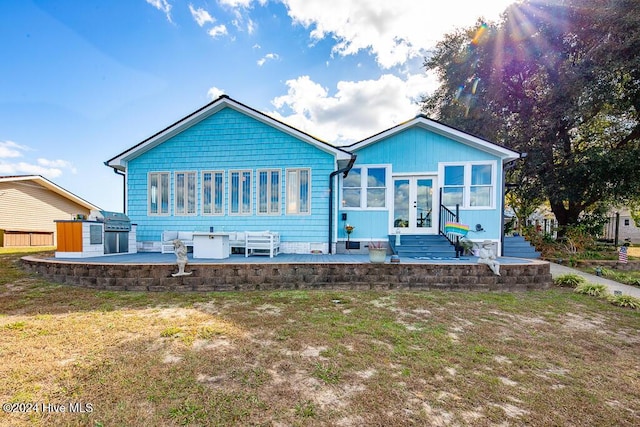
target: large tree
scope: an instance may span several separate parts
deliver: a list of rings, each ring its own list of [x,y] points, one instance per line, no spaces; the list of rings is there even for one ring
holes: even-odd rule
[[[640,2],[636,0],[547,0],[515,3],[506,9],[499,23],[478,22],[473,28],[458,30],[445,36],[425,63],[425,68],[439,75],[441,86],[422,101],[425,112],[449,124],[527,154],[526,159],[518,165],[519,197],[533,199],[542,196],[547,199],[560,225],[576,224],[583,213],[603,203],[627,201],[640,195]]]

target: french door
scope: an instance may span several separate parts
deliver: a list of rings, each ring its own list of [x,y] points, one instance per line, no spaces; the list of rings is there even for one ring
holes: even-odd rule
[[[436,182],[436,176],[426,176],[419,176],[397,177],[393,178],[394,188],[394,197],[392,227],[393,232],[403,234],[433,234],[437,233],[437,209],[435,209],[437,196],[434,190]]]

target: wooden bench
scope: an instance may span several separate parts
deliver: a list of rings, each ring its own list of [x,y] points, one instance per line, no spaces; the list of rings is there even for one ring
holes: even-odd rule
[[[272,258],[278,255],[280,248],[280,238],[279,233],[271,232],[245,232],[245,257],[252,255],[268,255]]]

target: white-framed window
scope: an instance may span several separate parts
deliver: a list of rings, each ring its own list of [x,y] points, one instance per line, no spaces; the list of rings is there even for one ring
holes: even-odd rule
[[[343,208],[364,208],[377,209],[386,207],[387,189],[387,167],[383,166],[363,166],[352,168],[346,178],[343,178],[342,185],[342,204]]]
[[[368,167],[366,170],[366,208],[384,208],[386,205],[386,168],[382,167]]]
[[[224,215],[224,171],[202,171],[202,215]]]
[[[281,181],[281,171],[276,169],[271,169],[267,170],[256,170],[258,189],[258,204],[257,215],[279,215],[281,211],[281,205],[280,201],[281,195],[280,185]]]
[[[169,215],[170,172],[152,172],[148,174],[148,211],[149,215]]]
[[[252,174],[251,170],[236,170],[228,172],[230,176],[229,195],[229,211],[231,215],[250,215],[252,212],[252,192],[251,188],[252,184]]]
[[[446,206],[451,206],[460,205],[461,207],[465,205],[464,192],[464,175],[465,165],[448,165],[444,167],[444,182],[442,194],[442,199],[441,203]]]
[[[495,205],[496,183],[496,162],[471,162],[473,163],[453,164],[446,164],[442,166],[443,181],[442,194],[442,204],[449,207],[453,207],[457,204],[462,208],[493,208]]]
[[[357,208],[361,207],[362,181],[362,168],[357,168],[353,167],[348,173],[347,177],[343,178],[343,183],[342,190],[343,194],[342,201],[343,208]]]
[[[301,169],[286,169],[286,213],[296,215],[306,215],[311,213],[311,171],[307,168]]]
[[[491,164],[479,164],[471,166],[470,203],[468,204],[472,207],[489,207],[493,206],[493,169]]]
[[[174,198],[175,200],[174,215],[195,215],[197,212],[196,186],[197,176],[196,172],[174,172],[174,185],[175,191]]]

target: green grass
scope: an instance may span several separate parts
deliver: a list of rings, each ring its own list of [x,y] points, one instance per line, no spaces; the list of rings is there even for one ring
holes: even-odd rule
[[[501,425],[635,425],[640,408],[639,355],[640,311],[558,287],[545,291],[511,293],[326,291],[191,293],[148,293],[95,291],[50,283],[24,273],[17,263],[17,255],[0,255],[0,360],[0,399],[4,402],[81,402],[93,404],[94,411],[86,414],[0,414],[0,425],[22,426],[201,425],[224,426],[269,425],[307,426],[342,425],[443,425],[478,426]]]

